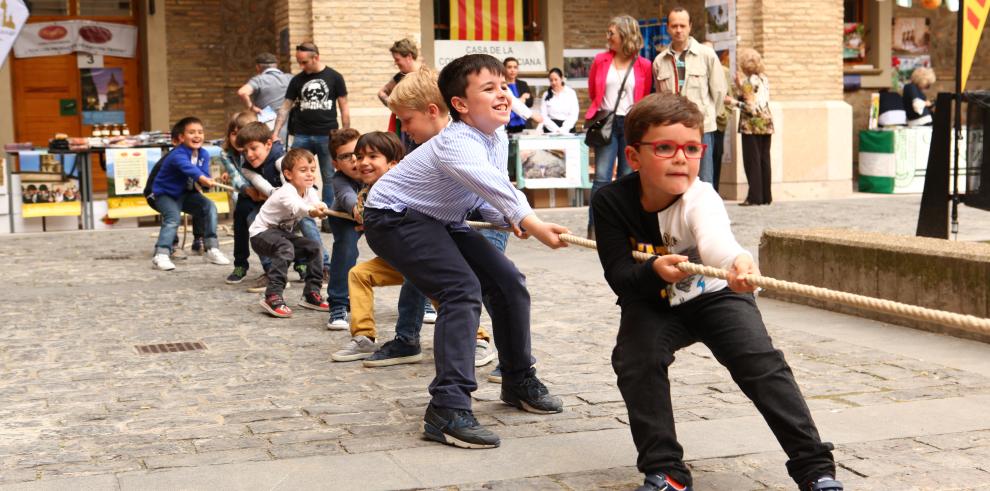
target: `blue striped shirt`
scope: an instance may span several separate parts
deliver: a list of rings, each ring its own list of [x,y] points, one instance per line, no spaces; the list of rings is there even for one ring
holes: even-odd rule
[[[367,207],[401,212],[409,208],[432,217],[446,224],[462,224],[471,211],[479,210],[486,222],[518,225],[522,219],[533,212],[524,195],[512,186],[507,173],[508,139],[502,127],[490,136],[461,121],[453,123],[405,157],[399,165],[389,171],[375,183],[368,197]]]

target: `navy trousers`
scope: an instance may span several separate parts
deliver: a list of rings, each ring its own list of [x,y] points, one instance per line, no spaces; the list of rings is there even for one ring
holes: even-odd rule
[[[440,306],[434,334],[434,353],[436,376],[429,387],[434,406],[458,409],[471,409],[470,393],[476,390],[474,355],[483,294],[490,300],[494,336],[505,384],[512,385],[534,374],[530,335],[530,299],[524,277],[510,260],[479,233],[466,227],[449,227],[427,215],[408,209],[402,213],[366,208],[364,221],[366,238],[373,251],[388,262],[425,295],[438,301]]]

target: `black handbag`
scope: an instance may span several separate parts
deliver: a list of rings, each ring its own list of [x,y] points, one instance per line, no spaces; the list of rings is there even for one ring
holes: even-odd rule
[[[626,82],[630,73],[633,69],[636,60],[633,60],[628,68],[620,86],[615,105],[610,112],[604,109],[600,109],[595,115],[592,120],[588,123],[585,136],[585,143],[590,147],[601,147],[606,146],[611,143],[612,138],[614,117],[624,92]]]

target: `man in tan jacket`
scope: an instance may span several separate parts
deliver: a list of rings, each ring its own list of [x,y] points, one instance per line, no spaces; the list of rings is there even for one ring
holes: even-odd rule
[[[705,116],[703,143],[710,149],[705,154],[700,165],[699,178],[705,182],[714,183],[714,165],[711,150],[715,142],[715,133],[717,129],[716,118],[727,91],[727,86],[719,60],[713,49],[698,42],[691,36],[691,20],[688,11],[682,8],[673,8],[668,15],[668,32],[672,40],[671,44],[654,59],[653,68],[657,92],[680,93],[696,104]]]

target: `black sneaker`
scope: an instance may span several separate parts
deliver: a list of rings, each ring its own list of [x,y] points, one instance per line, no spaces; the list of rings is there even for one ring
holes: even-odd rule
[[[299,276],[299,280],[301,281],[305,281],[305,278],[307,270],[307,266],[304,264],[297,264],[293,266],[294,271],[296,271]]]
[[[668,476],[662,474],[647,474],[643,485],[639,487],[636,491],[693,491],[690,486],[681,485]]]
[[[815,480],[808,483],[806,487],[802,488],[811,491],[843,491],[843,484],[830,475],[824,475]]]
[[[501,400],[510,405],[531,413],[544,414],[560,413],[563,409],[561,398],[550,395],[548,389],[536,376],[532,375],[524,379],[520,383],[512,385],[502,384],[501,393]]]
[[[442,408],[429,404],[424,419],[424,434],[428,439],[462,448],[474,449],[493,448],[500,446],[500,438],[489,430],[478,423],[471,410],[465,410]]]
[[[415,363],[421,361],[423,357],[420,345],[418,343],[414,344],[409,344],[400,339],[394,339],[387,342],[370,357],[363,361],[364,367],[382,367],[400,364]]]
[[[226,278],[225,282],[228,284],[238,284],[242,282],[246,275],[247,269],[243,267],[239,266],[235,266],[233,272]]]

